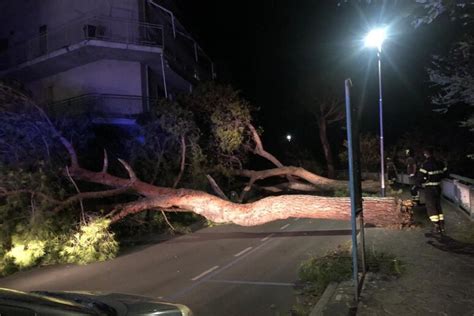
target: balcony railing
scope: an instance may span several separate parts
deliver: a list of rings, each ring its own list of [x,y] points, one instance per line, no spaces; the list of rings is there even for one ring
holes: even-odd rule
[[[159,25],[144,23],[123,19],[102,16],[98,16],[74,21],[56,29],[49,31],[44,34],[17,45],[9,49],[4,54],[0,56],[0,68],[5,69],[34,59],[41,56],[48,55],[60,49],[68,47],[86,40],[98,40],[119,43],[152,46],[163,46],[164,42],[163,27]]]
[[[105,94],[85,94],[76,97],[54,102],[47,102],[43,105],[47,110],[50,115],[67,114],[71,115],[87,113],[93,116],[104,117],[110,117],[133,118],[147,110],[148,107],[157,100],[140,96],[125,95]]]
[[[162,47],[166,56],[180,72],[198,80],[205,80],[213,78],[214,70],[210,59],[189,35],[179,32],[173,33],[171,28],[157,24],[145,23],[125,19],[103,16],[95,16],[73,21],[60,27],[48,31],[41,35],[12,47],[0,55],[0,70],[5,70],[43,56],[53,56],[61,49],[72,50],[74,45],[88,41],[94,40],[125,44],[158,47]]]
[[[214,72],[212,61],[189,35],[178,31],[174,32],[171,28],[164,29],[165,45],[165,53],[167,57],[181,73],[185,73],[197,80],[206,80],[213,79],[215,75]]]

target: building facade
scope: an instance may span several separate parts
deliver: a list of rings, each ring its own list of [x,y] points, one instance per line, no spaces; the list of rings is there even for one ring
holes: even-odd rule
[[[213,64],[210,59],[186,30],[175,14],[172,1],[157,0],[19,0],[15,1],[3,1],[0,5],[2,26],[0,30],[0,78],[17,80],[30,90],[35,101],[46,106],[80,109],[93,113],[96,121],[108,124],[134,124],[136,116],[148,110],[153,101],[162,98],[172,99],[178,92],[189,91],[200,81],[212,80],[215,76]]]

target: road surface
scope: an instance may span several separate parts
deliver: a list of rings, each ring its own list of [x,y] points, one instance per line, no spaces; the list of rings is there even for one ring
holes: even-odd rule
[[[18,273],[0,280],[0,287],[22,290],[75,290],[129,293],[154,297],[160,300],[182,303],[188,305],[197,316],[208,315],[287,315],[296,301],[294,288],[299,264],[312,255],[321,255],[350,240],[350,226],[348,222],[339,221],[290,218],[254,227],[243,227],[232,225],[224,225],[206,228],[187,235],[157,244],[142,247],[110,261],[83,266],[65,265],[38,268]]]

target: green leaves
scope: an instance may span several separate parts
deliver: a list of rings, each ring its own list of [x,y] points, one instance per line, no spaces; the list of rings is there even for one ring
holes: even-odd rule
[[[59,254],[59,258],[63,261],[69,263],[85,264],[100,261],[108,260],[114,258],[118,252],[119,248],[118,242],[114,239],[114,234],[109,230],[110,220],[101,218],[91,220],[89,223],[82,225],[79,230],[68,238]]]
[[[21,269],[30,267],[36,264],[38,260],[44,256],[45,252],[46,241],[41,239],[33,238],[31,239],[21,235],[14,235],[12,239],[12,246],[10,250],[5,254],[6,258],[11,258],[15,264]]]
[[[240,97],[239,92],[229,86],[212,83],[205,83],[195,88],[193,93],[180,95],[175,102],[163,100],[155,104],[152,108],[149,120],[143,127],[144,143],[133,142],[132,163],[139,176],[146,181],[154,184],[170,186],[175,178],[179,171],[182,151],[181,137],[185,137],[186,149],[186,166],[181,185],[186,185],[193,188],[201,188],[206,185],[205,173],[217,172],[229,175],[229,170],[237,162],[241,162],[246,159],[247,149],[250,143],[247,126],[250,122],[252,109],[249,103]]]
[[[213,133],[220,149],[226,154],[230,154],[239,149],[244,142],[245,138],[246,124],[250,123],[250,113],[249,109],[246,105],[239,102],[232,102],[224,107],[215,109],[211,114],[211,121],[213,125]]]
[[[51,219],[45,219],[33,225],[27,225],[20,223],[16,226],[15,231],[11,236],[11,245],[0,249],[4,255],[0,261],[0,275],[4,275],[19,269],[30,268],[39,264],[70,263],[85,264],[98,261],[102,261],[114,258],[118,252],[119,245],[109,227],[110,221],[102,218],[90,220],[87,224],[81,225],[78,230],[60,230]]]

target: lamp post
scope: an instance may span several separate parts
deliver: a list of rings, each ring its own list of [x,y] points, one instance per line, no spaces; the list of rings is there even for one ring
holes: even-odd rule
[[[383,110],[382,87],[381,57],[382,45],[386,37],[386,28],[376,28],[371,31],[366,35],[365,40],[365,47],[377,47],[378,69],[379,97],[379,114],[380,136],[380,146],[381,168],[381,196],[384,197],[385,195],[385,175],[384,152],[384,144],[383,121]]]

